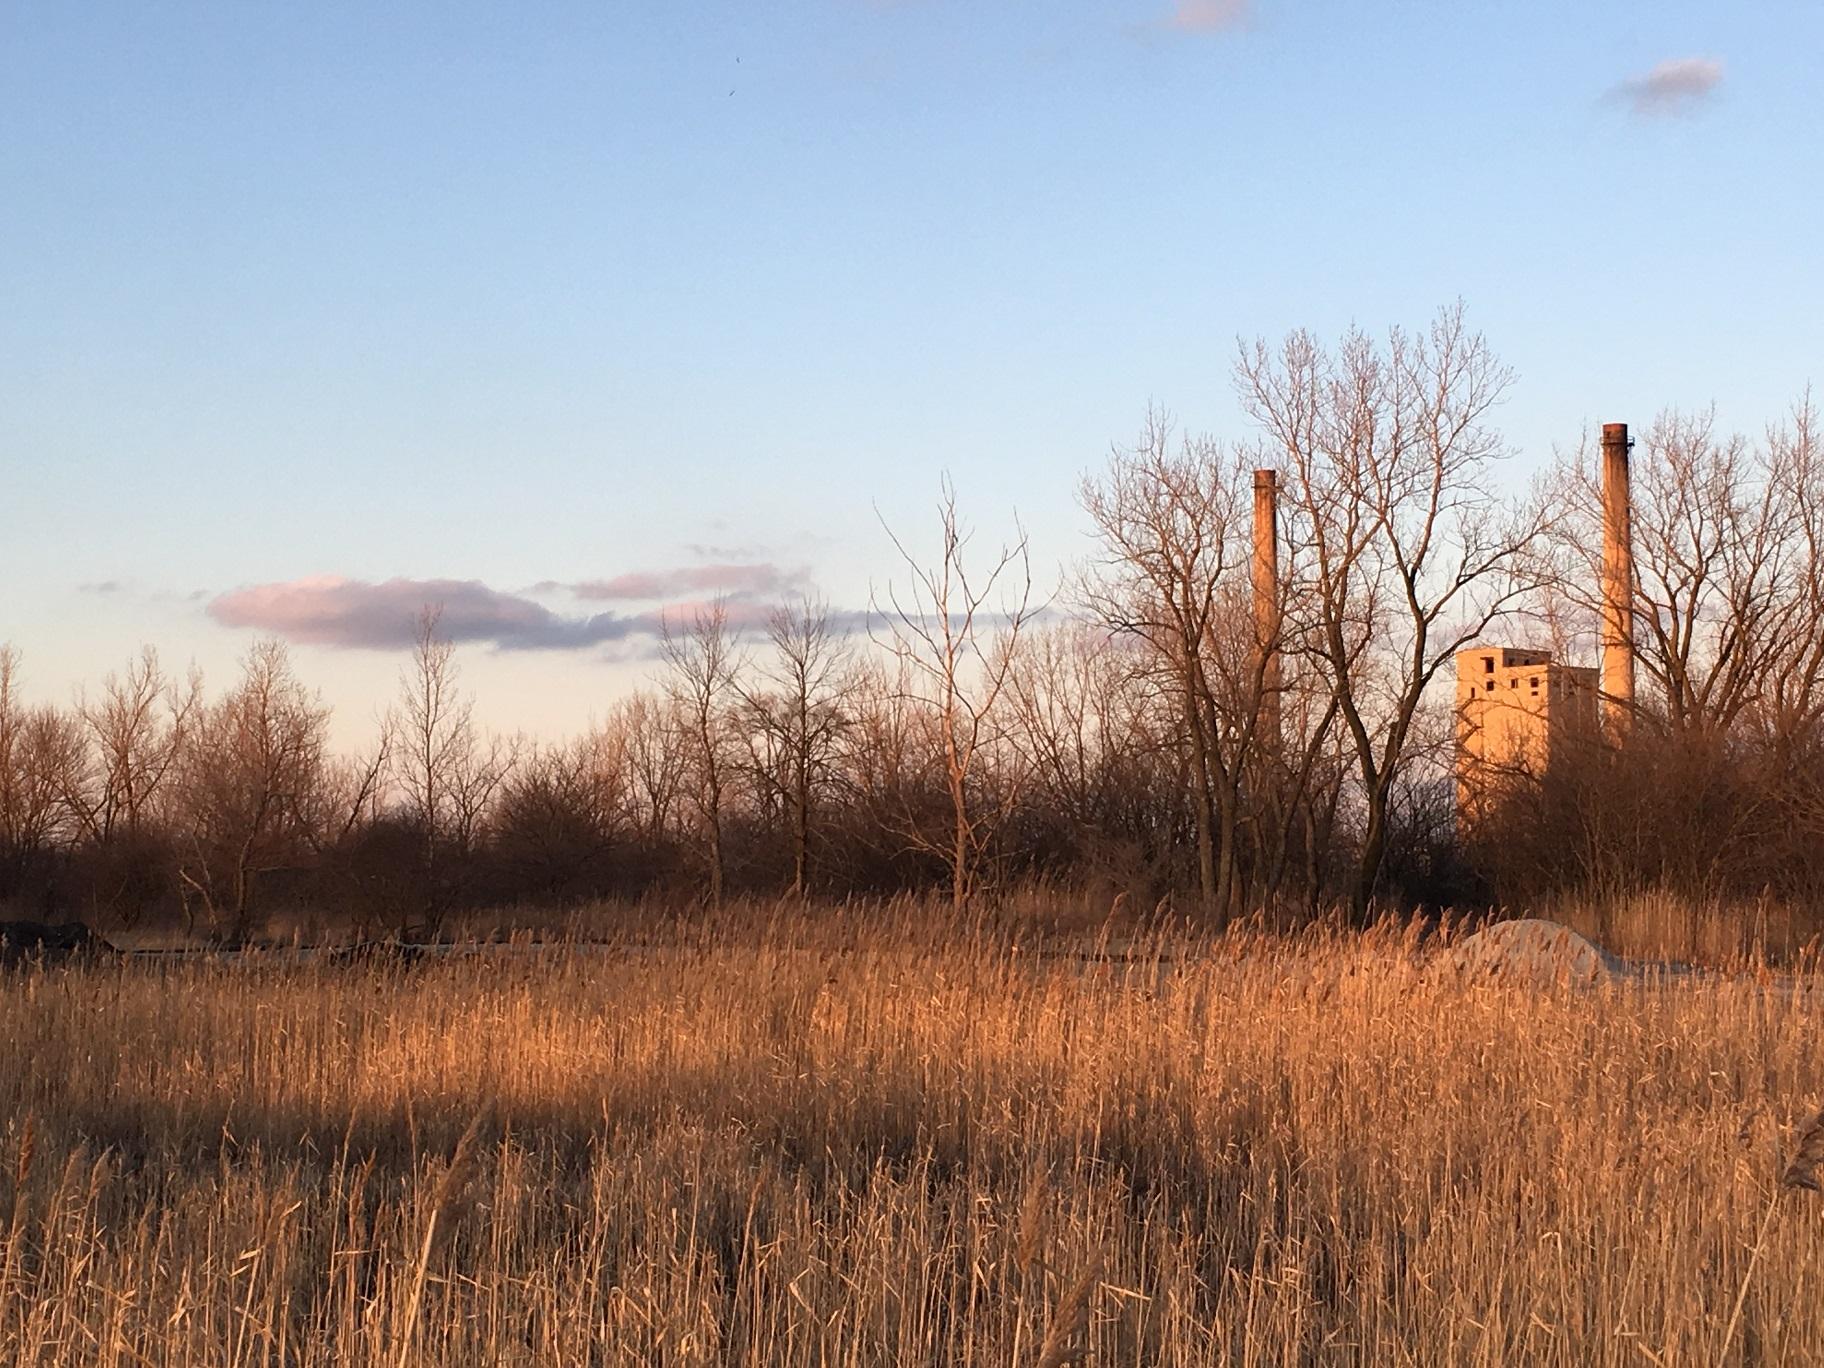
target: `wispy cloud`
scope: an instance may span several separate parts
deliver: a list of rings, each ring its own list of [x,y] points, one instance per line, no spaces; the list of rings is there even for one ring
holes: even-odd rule
[[[1163,21],[1166,28],[1185,33],[1210,33],[1227,31],[1243,24],[1250,16],[1251,0],[1174,0],[1173,12]]]
[[[647,602],[693,595],[778,595],[802,590],[808,583],[808,573],[802,570],[788,571],[771,562],[709,564],[624,574],[607,579],[583,581],[566,587],[578,598],[593,601],[624,601]]]
[[[1723,63],[1715,58],[1689,57],[1661,61],[1644,74],[1624,80],[1610,90],[1609,97],[1627,104],[1635,114],[1649,117],[1690,113],[1707,101],[1721,83],[1724,73]]]
[[[180,602],[196,602],[211,596],[205,588],[186,592],[164,589],[143,589],[126,580],[111,579],[83,582],[76,586],[81,594],[145,604]]]
[[[768,559],[771,554],[769,548],[756,544],[730,544],[699,542],[685,544],[684,549],[697,560],[707,562],[748,562]]]

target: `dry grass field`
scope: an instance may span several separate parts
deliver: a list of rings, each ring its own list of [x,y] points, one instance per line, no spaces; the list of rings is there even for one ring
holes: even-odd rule
[[[1666,986],[1536,991],[1443,981],[1398,937],[1145,937],[1114,958],[1045,953],[1001,929],[914,931],[914,923],[830,914],[814,930],[728,925],[598,947],[504,953],[408,967],[139,961],[10,973],[0,994],[0,1361],[50,1364],[1299,1364],[1714,1363],[1758,1232],[1766,1232],[1727,1359],[1771,1363],[1824,1362],[1824,1198],[1778,1186],[1794,1137],[1824,1092],[1816,1006],[1754,975]]]

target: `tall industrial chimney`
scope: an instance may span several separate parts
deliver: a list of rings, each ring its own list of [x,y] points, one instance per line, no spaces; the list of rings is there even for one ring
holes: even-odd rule
[[[1633,633],[1633,571],[1630,490],[1630,442],[1626,423],[1606,423],[1602,430],[1602,507],[1603,511],[1602,616],[1602,666],[1601,687],[1607,732],[1617,742],[1626,736],[1632,719],[1635,685],[1635,667]]]
[[[1262,653],[1261,668],[1262,703],[1260,717],[1261,732],[1267,748],[1277,749],[1282,739],[1281,711],[1280,622],[1277,511],[1277,475],[1274,469],[1257,469],[1254,473],[1252,586],[1257,649]]]

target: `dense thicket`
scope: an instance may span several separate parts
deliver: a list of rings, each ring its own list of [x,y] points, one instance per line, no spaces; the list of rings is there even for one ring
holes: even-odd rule
[[[916,528],[893,538],[904,564],[860,631],[811,600],[780,606],[764,630],[736,633],[722,604],[668,622],[651,688],[618,700],[590,734],[550,744],[485,734],[430,604],[382,734],[361,755],[330,754],[327,712],[275,641],[258,642],[225,690],[168,675],[151,649],[64,708],[22,702],[17,654],[0,648],[0,902],[28,912],[130,924],[153,914],[228,938],[252,935],[275,909],[310,908],[376,931],[432,932],[460,908],[655,896],[715,901],[734,893],[794,896],[939,891],[960,904],[1041,879],[1222,920],[1262,910],[1286,922],[1336,904],[1540,901],[1662,892],[1710,902],[1771,897],[1810,906],[1824,886],[1824,481],[1808,402],[1757,442],[1719,434],[1712,419],[1666,416],[1635,455],[1637,623],[1644,683],[1625,745],[1590,742],[1542,774],[1512,773],[1475,830],[1456,822],[1451,774],[1453,655],[1479,638],[1551,647],[1570,660],[1594,658],[1599,508],[1591,460],[1573,454],[1524,497],[1501,483],[1506,446],[1491,419],[1510,377],[1455,310],[1419,334],[1349,335],[1333,349],[1302,333],[1240,352],[1235,385],[1256,432],[1240,444],[1177,435],[1159,414],[1079,489],[1098,549],[1042,607],[1020,538],[991,552],[972,541],[946,485],[929,554]],[[1254,573],[1252,472],[1278,472],[1277,581]]]

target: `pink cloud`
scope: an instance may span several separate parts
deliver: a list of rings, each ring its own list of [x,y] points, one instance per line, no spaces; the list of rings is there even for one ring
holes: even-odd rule
[[[1239,26],[1249,17],[1250,0],[1175,0],[1173,12],[1166,22],[1167,27],[1178,31],[1203,33],[1223,31]]]
[[[1714,92],[1723,79],[1723,63],[1718,59],[1695,57],[1662,61],[1642,75],[1624,80],[1610,92],[1611,96],[1626,101],[1636,114],[1650,116],[1690,113]]]
[[[328,576],[244,587],[217,596],[205,608],[209,616],[224,626],[269,632],[297,642],[346,648],[390,650],[408,646],[415,640],[418,614],[428,605],[441,608],[441,631],[453,641],[487,641],[506,649],[572,649],[620,639],[645,629],[635,620],[604,613],[588,617],[565,617],[523,596],[495,590],[476,580],[419,580],[398,578],[378,583]]]
[[[419,616],[427,606],[440,609],[439,632],[451,641],[488,643],[501,650],[575,650],[644,642],[648,651],[669,622],[674,630],[687,630],[696,613],[708,610],[717,599],[714,592],[671,601],[634,613],[560,614],[524,594],[498,591],[477,580],[399,578],[378,582],[325,576],[247,586],[218,595],[206,604],[206,615],[225,627],[263,631],[294,642],[345,649],[400,650],[415,642]],[[741,634],[764,632],[772,607],[772,600],[722,597],[729,627]],[[647,576],[638,593],[596,594],[592,597],[646,597],[646,589],[671,590],[688,581],[688,576]],[[783,589],[797,578],[781,576],[775,581],[749,574],[733,582]],[[860,627],[864,614],[831,614],[847,631]],[[727,581],[712,573],[701,588],[718,591]],[[707,571],[755,569],[755,567],[703,567]],[[559,587],[548,582],[535,587],[534,593]],[[568,588],[584,597],[579,585]]]

